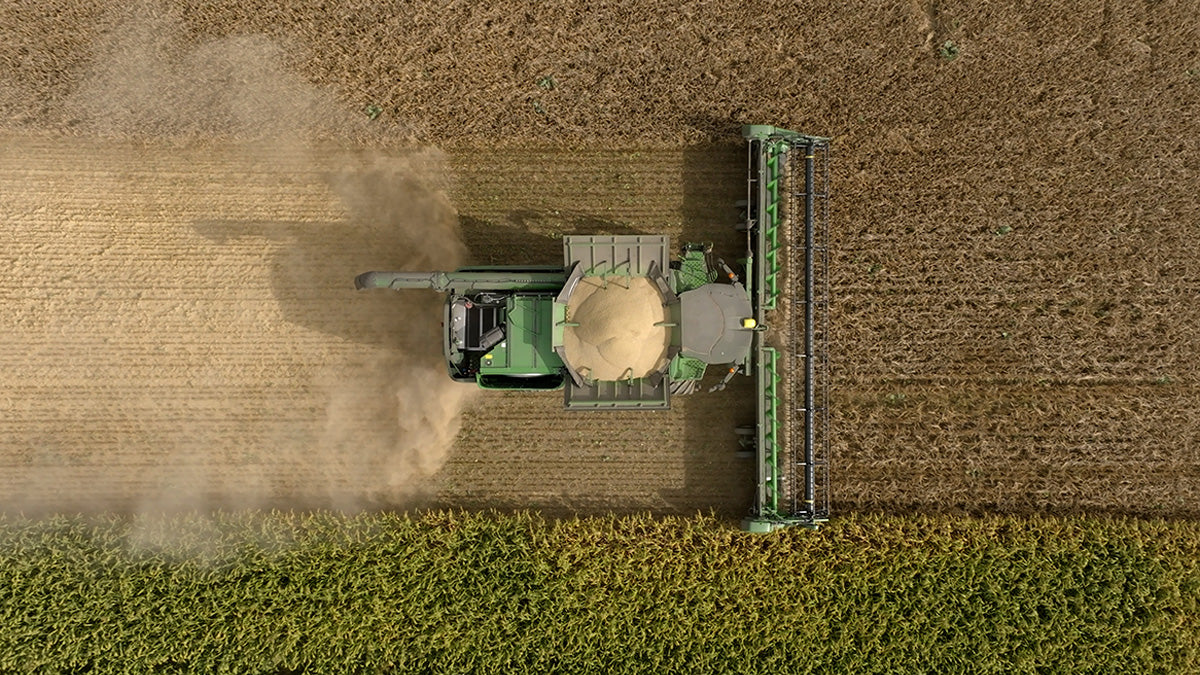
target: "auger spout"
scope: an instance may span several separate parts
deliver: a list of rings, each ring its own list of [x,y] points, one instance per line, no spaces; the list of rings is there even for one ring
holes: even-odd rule
[[[562,270],[542,271],[499,270],[495,271],[469,271],[462,270],[455,272],[390,272],[372,271],[358,275],[355,279],[355,287],[359,290],[371,288],[386,288],[394,290],[415,289],[431,289],[436,291],[461,293],[477,291],[519,291],[556,290],[562,287],[566,277]]]
[[[411,273],[371,271],[358,275],[355,279],[355,288],[359,290],[371,288],[389,288],[394,290],[407,289],[430,289],[442,291],[446,290],[445,273],[433,272],[415,272]]]

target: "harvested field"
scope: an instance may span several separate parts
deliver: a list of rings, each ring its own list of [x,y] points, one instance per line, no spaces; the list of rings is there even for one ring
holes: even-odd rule
[[[669,414],[568,415],[561,411],[561,394],[491,394],[463,414],[461,401],[474,390],[446,379],[439,346],[440,297],[433,294],[356,293],[351,280],[360,271],[454,266],[456,249],[425,238],[457,239],[453,228],[437,226],[448,202],[405,183],[412,175],[436,175],[440,163],[424,154],[389,156],[331,147],[296,151],[209,142],[196,146],[15,136],[6,138],[0,180],[11,262],[0,281],[5,297],[4,427],[0,436],[6,508],[130,508],[305,505],[376,506],[432,498],[437,490],[452,503],[540,504],[574,509],[737,510],[748,500],[749,474],[733,455],[733,423],[714,430],[704,420],[753,416],[745,390],[732,406],[725,396],[686,401]],[[471,247],[484,235],[542,244],[561,258],[560,243],[538,229],[568,226],[548,215],[527,229],[463,217]],[[675,178],[644,189],[655,198],[675,191],[680,158],[676,153],[646,168]],[[464,434],[454,461],[434,480],[462,413]],[[495,157],[487,172],[503,176],[505,166],[529,166],[524,155]],[[509,184],[507,202],[528,206],[531,222],[541,206]],[[627,156],[596,153],[592,168],[628,164]],[[633,220],[637,214],[617,212],[612,227]],[[454,202],[473,203],[455,189]],[[537,245],[513,254],[535,256]]]
[[[735,516],[749,503],[751,469],[733,458],[733,427],[753,411],[747,388],[681,400],[669,414],[566,415],[558,395],[489,394],[412,413],[385,404],[404,386],[438,387],[436,298],[350,292],[353,274],[382,266],[559,261],[559,234],[640,232],[713,242],[736,257],[733,201],[741,196],[745,164],[735,133],[739,123],[768,123],[833,136],[832,286],[834,510],[1200,515],[1200,246],[1196,245],[1200,169],[1200,4],[1194,0],[1138,6],[1086,1],[1063,9],[934,3],[846,6],[673,7],[631,2],[586,9],[564,1],[517,13],[503,3],[419,4],[399,17],[372,3],[345,3],[335,10],[245,0],[122,10],[72,3],[16,2],[0,7],[0,286],[4,376],[0,376],[0,480],[5,508],[146,508],[165,503],[370,505],[431,498],[451,505],[677,512],[710,507]],[[451,236],[418,236],[403,224],[448,222],[440,187],[458,214],[465,255]],[[417,452],[458,431],[448,456]],[[445,149],[446,161],[410,149],[413,139]],[[374,123],[358,111],[379,106]]]
[[[0,275],[4,323],[0,491],[5,508],[152,508],[311,504],[351,507],[422,491],[418,478],[436,471],[458,421],[444,412],[457,410],[467,393],[445,380],[437,345],[437,297],[419,296],[403,307],[354,293],[343,272],[382,258],[397,267],[455,263],[462,250],[426,245],[415,255],[411,235],[439,231],[453,239],[454,221],[448,202],[404,181],[437,170],[438,161],[422,155],[375,158],[355,152],[335,154],[242,145],[194,147],[6,136],[0,158],[0,207],[5,215],[5,265]],[[393,196],[381,198],[373,181],[385,179]],[[403,211],[389,200],[404,194]]]

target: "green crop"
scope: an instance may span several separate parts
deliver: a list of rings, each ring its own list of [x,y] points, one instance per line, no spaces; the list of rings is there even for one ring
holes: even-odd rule
[[[958,57],[960,51],[958,45],[953,40],[946,40],[938,49],[938,53],[939,57],[946,61],[952,61]]]
[[[535,516],[436,512],[417,516],[253,513],[181,517],[166,520],[57,518],[45,520],[0,519],[0,672],[130,672],[265,673],[300,672],[654,672],[854,672],[1194,672],[1199,668],[1200,524],[1098,519],[939,518],[847,517],[819,530],[747,535],[711,518],[632,517],[545,521]]]

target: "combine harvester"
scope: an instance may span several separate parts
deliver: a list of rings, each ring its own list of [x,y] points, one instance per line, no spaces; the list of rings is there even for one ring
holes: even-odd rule
[[[668,410],[671,397],[693,393],[711,365],[724,367],[724,378],[709,390],[721,390],[737,374],[755,377],[758,419],[736,430],[744,452],[753,454],[758,465],[755,502],[742,528],[762,533],[793,526],[815,528],[828,519],[828,280],[827,275],[828,139],[758,125],[742,127],[748,147],[747,197],[740,229],[746,233],[744,279],[721,259],[712,260],[710,244],[687,243],[673,262],[668,236],[566,236],[563,242],[564,266],[467,267],[454,272],[409,273],[368,271],[355,279],[356,288],[431,289],[446,293],[444,350],[450,377],[485,389],[562,390],[568,410]]]

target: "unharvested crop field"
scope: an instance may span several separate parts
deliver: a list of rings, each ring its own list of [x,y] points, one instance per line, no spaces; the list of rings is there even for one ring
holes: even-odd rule
[[[753,412],[746,388],[690,398],[666,414],[566,415],[557,395],[469,394],[444,384],[436,353],[438,298],[352,292],[353,275],[372,268],[558,260],[557,235],[578,232],[642,232],[711,240],[735,258],[734,209],[745,177],[737,125],[769,123],[833,137],[833,493],[835,510],[1200,515],[1200,246],[1195,242],[1200,215],[1200,2],[1074,3],[1061,9],[1011,3],[792,4],[545,3],[516,12],[509,3],[416,3],[397,13],[369,1],[323,8],[245,1],[169,4],[10,2],[0,8],[0,491],[5,509],[156,508],[161,506],[454,504],[576,511],[742,512],[749,503],[751,469],[734,458],[732,428]]]
[[[1197,523],[1105,518],[842,516],[817,535],[800,529],[765,537],[739,534],[717,519],[637,516],[550,521],[525,514],[428,512],[421,515],[251,512],[200,517],[0,519],[0,668],[13,671],[164,672],[613,672],[859,673],[864,672],[1025,672],[1194,673],[1200,653],[1196,608],[1200,585]]]

